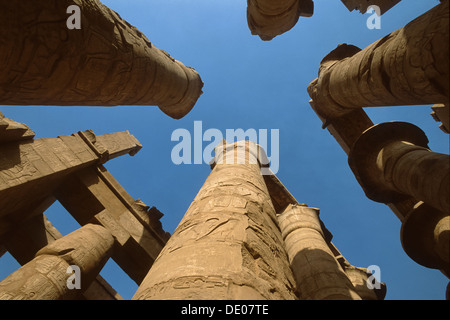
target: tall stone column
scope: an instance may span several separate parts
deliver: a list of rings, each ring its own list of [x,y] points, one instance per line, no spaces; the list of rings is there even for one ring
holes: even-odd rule
[[[252,34],[257,35],[263,40],[267,41],[288,31],[295,26],[300,16],[304,16],[309,17],[313,15],[314,8],[314,4],[312,0],[281,0],[277,1],[267,0],[248,0],[247,15],[248,24]]]
[[[352,283],[337,261],[325,240],[321,225],[319,218],[319,209],[304,206],[290,205],[278,218],[279,224],[285,244],[291,268],[293,271],[297,287],[298,296],[302,300],[361,300],[361,298],[356,292]]]
[[[409,257],[419,264],[429,268],[441,270],[450,279],[450,216],[449,212],[444,213],[420,201],[410,213],[402,224],[401,233],[401,237],[402,247]]]
[[[177,228],[160,254],[132,299],[199,299],[229,300],[244,299],[296,299],[294,291],[294,281],[283,245],[283,240],[278,228],[274,209],[260,169],[258,148],[250,141],[216,147],[216,164]]]
[[[450,159],[448,155],[432,152],[427,148],[428,140],[423,132],[412,124],[400,122],[392,122],[376,125],[365,131],[355,143],[349,155],[349,164],[368,198],[378,202],[389,203],[395,203],[409,197],[420,200],[402,220],[402,228],[401,237],[404,250],[416,262],[424,266],[441,270],[448,276],[450,275],[449,245],[450,223],[449,225],[450,209]]]
[[[349,164],[364,190],[368,198],[378,202],[389,203],[399,200],[407,196],[411,196],[447,214],[450,212],[450,160],[448,155],[432,152],[427,148],[428,140],[422,130],[412,124],[401,122],[390,122],[376,125],[365,131],[355,143],[349,155]]]
[[[48,300],[75,299],[88,288],[90,284],[96,277],[110,256],[114,243],[114,239],[106,229],[97,225],[89,224],[52,243],[38,251],[34,259],[0,282],[0,300]],[[77,280],[70,277],[77,276],[77,270],[81,271]],[[78,280],[80,287],[76,288]]]
[[[444,0],[434,8],[411,22],[404,27],[388,35],[362,50],[354,46],[342,45],[333,51],[322,60],[318,77],[308,86],[308,91],[322,117],[326,119],[332,119],[356,109],[363,107],[413,105],[426,104],[449,103],[449,0]]]
[[[4,2],[0,14],[0,38],[2,42],[0,49],[0,104],[9,105],[113,106],[118,105],[157,105],[165,113],[174,118],[181,118],[190,111],[201,94],[203,84],[197,72],[171,57],[164,51],[157,48],[137,29],[125,21],[116,13],[105,6],[98,0],[61,0],[57,1],[45,0],[40,1],[24,0]],[[74,13],[67,8],[72,5],[77,5],[80,9],[80,29],[68,29],[67,22]]]

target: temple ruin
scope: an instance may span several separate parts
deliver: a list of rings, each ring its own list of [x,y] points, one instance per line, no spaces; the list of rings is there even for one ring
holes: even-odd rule
[[[223,141],[216,146],[210,172],[173,234],[166,232],[160,220],[163,215],[154,204],[148,205],[130,195],[105,167],[117,157],[135,155],[143,147],[131,130],[98,135],[90,129],[56,137],[35,138],[34,130],[0,112],[0,257],[8,251],[22,266],[0,282],[0,300],[119,300],[124,299],[98,274],[110,258],[139,286],[133,300],[383,300],[389,285],[377,282],[368,287],[372,274],[370,270],[352,265],[333,243],[333,235],[321,219],[321,210],[296,199],[275,174],[262,174],[261,169],[266,166],[265,151],[252,141]],[[413,124],[399,121],[374,124],[364,111],[365,107],[432,105],[431,115],[445,133],[449,134],[449,0],[444,0],[433,9],[364,49],[343,43],[322,59],[317,78],[307,87],[311,107],[347,155],[349,166],[368,199],[386,204],[402,223],[401,243],[408,256],[419,264],[450,276],[450,156],[429,150],[427,134]],[[203,82],[197,72],[153,45],[143,34],[98,0],[24,1],[1,4],[0,20],[9,25],[9,29],[0,28],[0,104],[5,105],[106,106],[128,105],[157,106],[171,118],[178,119],[188,114],[202,94]],[[267,41],[293,28],[301,17],[313,18],[314,4],[312,0],[288,0],[280,1],[248,0],[247,15],[250,32]],[[72,215],[81,227],[64,237],[44,214],[56,200]],[[66,8],[73,3],[81,8],[84,27],[80,33],[67,33]],[[383,14],[400,1],[341,1],[348,9],[366,12],[369,5],[379,5]],[[69,286],[73,268],[79,268],[83,282],[75,291]]]

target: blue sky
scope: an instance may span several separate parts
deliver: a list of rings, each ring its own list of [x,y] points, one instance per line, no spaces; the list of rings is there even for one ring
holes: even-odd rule
[[[352,265],[360,267],[379,265],[381,272],[381,281],[387,284],[387,299],[444,299],[448,279],[437,270],[428,269],[417,264],[404,253],[400,243],[400,221],[387,206],[368,200],[348,167],[346,155],[328,131],[320,129],[322,124],[308,104],[307,86],[316,77],[321,59],[340,43],[349,43],[363,48],[389,33],[399,28],[436,5],[438,1],[409,0],[402,2],[381,17],[381,30],[370,30],[365,26],[370,14],[363,15],[358,12],[349,12],[339,0],[316,0],[314,17],[301,19],[292,30],[266,43],[251,35],[246,22],[246,0],[102,0],[106,4],[143,32],[156,47],[166,50],[175,58],[199,72],[205,84],[202,95],[193,110],[181,120],[171,119],[154,106],[82,107],[0,106],[5,116],[27,124],[35,131],[37,138],[51,137],[91,129],[97,134],[128,130],[145,146],[135,157],[123,156],[107,163],[106,167],[135,199],[140,198],[148,205],[156,207],[166,215],[161,220],[166,231],[172,233],[210,172],[208,164],[175,165],[171,160],[171,150],[178,143],[171,141],[171,133],[180,127],[194,133],[194,121],[202,121],[203,131],[212,128],[218,129],[225,135],[226,129],[280,129],[280,167],[277,175],[298,201],[321,209],[321,217],[327,227],[334,234],[333,242]],[[437,152],[449,154],[449,136],[443,133],[430,115],[430,106],[365,108],[374,123],[396,120],[410,122],[424,130],[430,141],[430,148]],[[125,299],[130,299],[138,287],[112,261],[100,273]],[[65,235],[79,227],[60,204],[55,204],[46,213],[52,223]],[[8,254],[0,259],[0,280],[19,266]]]

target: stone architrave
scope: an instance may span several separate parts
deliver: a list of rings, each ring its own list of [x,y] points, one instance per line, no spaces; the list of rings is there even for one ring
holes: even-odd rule
[[[341,0],[345,6],[346,6],[349,11],[358,10],[363,14],[367,12],[368,8],[372,6],[377,6],[380,10],[380,14],[383,14],[390,9],[400,2],[402,0]]]
[[[115,249],[111,257],[133,281],[140,284],[171,235],[163,230],[160,220],[162,214],[155,208],[148,208],[142,201],[134,200],[126,191],[103,166],[85,168],[72,175],[54,193],[55,197],[74,218],[79,224],[84,225],[90,223],[94,223],[104,226],[115,238]]]
[[[101,226],[89,224],[81,228],[39,250],[33,260],[23,266],[0,282],[0,300],[53,300],[76,299],[87,289],[98,274],[108,259],[113,248],[114,240],[110,232]]]
[[[9,105],[106,106],[127,105],[155,105],[172,118],[181,118],[192,109],[202,92],[203,82],[197,72],[171,57],[168,53],[155,47],[139,30],[124,20],[116,13],[97,0],[60,0],[56,1],[44,0],[3,1],[0,13],[0,71],[0,104]],[[70,5],[79,8],[80,29],[68,28],[67,21],[73,18],[68,11]]]
[[[448,104],[438,104],[431,106],[432,110],[431,115],[437,122],[442,122],[439,126],[442,131],[448,134],[450,134],[450,104],[446,103]]]
[[[294,281],[277,223],[275,212],[261,172],[256,145],[250,142],[241,142],[216,147],[215,166],[186,213],[184,217],[155,262],[134,296],[134,300],[165,299],[228,300],[251,299],[281,299],[285,300],[296,299],[293,288]]]
[[[68,136],[63,135],[56,138],[45,138],[32,140],[28,139],[15,143],[0,144],[0,232],[2,228],[1,220],[9,217],[15,221],[19,221],[26,217],[14,215],[14,213],[31,211],[52,195],[55,190],[70,174],[87,167],[99,165],[126,153],[132,155],[139,151],[142,147],[135,137],[131,135],[128,131],[96,136],[93,132],[88,130]]]
[[[362,107],[417,105],[430,104],[448,103],[449,99],[449,1],[445,0],[429,11],[409,23],[404,27],[395,31],[372,44],[363,50],[351,45],[340,45],[323,59],[319,71],[319,76],[308,87],[308,91],[316,107],[316,111],[325,119],[333,119]]]

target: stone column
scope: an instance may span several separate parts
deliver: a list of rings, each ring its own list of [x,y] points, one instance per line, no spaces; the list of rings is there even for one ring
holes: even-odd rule
[[[313,15],[314,8],[314,4],[312,0],[281,0],[277,1],[267,0],[248,0],[247,17],[249,27],[253,35],[258,35],[263,40],[267,41],[288,31],[295,26],[300,16],[304,16],[309,17]]]
[[[448,104],[437,104],[432,106],[431,109],[432,109],[431,116],[438,122],[442,122],[439,126],[440,129],[445,133],[450,134],[450,104],[446,103]]]
[[[278,218],[279,224],[285,244],[291,268],[293,271],[297,287],[297,291],[298,295],[301,300],[361,300],[350,280],[335,258],[333,253],[325,241],[324,236],[319,218],[319,209],[295,205],[290,205]]]
[[[40,215],[33,212],[30,218],[20,222],[16,225],[6,234],[0,237],[0,241],[15,260],[22,265],[24,265],[34,259],[38,251],[53,242],[63,237],[63,236],[42,213]],[[94,281],[92,281],[87,290],[83,290],[82,298],[86,300],[124,300],[99,274]],[[44,208],[37,208],[37,210],[41,209],[43,211]],[[53,203],[53,200],[47,203]]]
[[[428,140],[422,130],[411,124],[403,122],[390,122],[376,125],[365,131],[355,143],[349,155],[349,164],[358,179],[368,198],[378,202],[389,203],[400,200],[406,196],[411,196],[447,214],[450,212],[450,185],[449,181],[450,171],[450,163],[448,155],[432,152],[427,148]]]
[[[0,14],[0,38],[2,42],[0,49],[0,105],[54,105],[71,106],[157,105],[165,113],[174,118],[181,118],[190,111],[201,94],[203,84],[197,72],[171,57],[164,51],[157,48],[137,29],[125,21],[116,13],[105,6],[98,0],[70,0],[48,1],[23,0],[4,2]],[[72,5],[77,5],[80,9],[80,29],[69,29],[66,22],[71,19],[72,11],[67,8]]]
[[[294,291],[293,278],[278,227],[274,209],[258,163],[259,153],[255,144],[246,142],[216,147],[215,166],[194,200],[177,228],[160,254],[132,299],[197,299],[231,300],[246,299],[296,299]]]
[[[308,91],[322,117],[326,119],[336,118],[355,109],[363,107],[413,105],[426,104],[449,103],[449,0],[444,0],[434,8],[411,22],[404,27],[392,33],[372,44],[362,51],[357,47],[346,45],[341,45],[322,60],[318,77],[308,86]]]
[[[103,227],[96,225],[88,224],[38,251],[34,259],[0,282],[0,300],[48,300],[75,299],[88,288],[108,259],[113,248],[114,240],[110,233]],[[74,279],[78,269],[80,271],[78,279]]]
[[[402,223],[401,234],[401,240],[403,248],[410,258],[419,264],[426,267],[440,270],[448,277],[450,277],[450,216],[448,211],[445,213],[434,208],[420,201]]]

